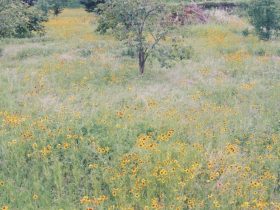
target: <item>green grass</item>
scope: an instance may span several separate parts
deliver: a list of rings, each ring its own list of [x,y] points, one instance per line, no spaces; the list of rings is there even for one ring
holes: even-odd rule
[[[163,44],[169,45],[172,37],[176,37],[180,44],[193,47],[193,54],[190,60],[180,61],[169,69],[162,68],[154,59],[149,61],[145,75],[139,76],[137,68],[137,61],[129,57],[121,56],[124,49],[123,45],[109,35],[104,36],[94,33],[96,18],[79,9],[65,10],[61,16],[53,18],[46,26],[47,33],[46,37],[27,39],[8,39],[0,41],[2,52],[0,61],[0,207],[12,209],[144,209],[278,209],[280,204],[279,195],[279,143],[280,135],[279,92],[280,40],[265,42],[259,41],[252,33],[246,37],[242,35],[242,31],[249,26],[245,21],[234,18],[227,23],[217,23],[213,21],[207,24],[182,27],[169,36]]]

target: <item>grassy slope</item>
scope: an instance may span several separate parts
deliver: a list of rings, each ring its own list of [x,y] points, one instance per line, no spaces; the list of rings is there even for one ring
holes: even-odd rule
[[[93,207],[99,209],[120,208],[148,209],[164,207],[166,209],[184,208],[207,209],[244,209],[248,205],[254,208],[265,208],[272,209],[279,204],[279,182],[279,160],[279,70],[280,60],[279,55],[280,41],[273,41],[265,43],[259,41],[253,36],[243,37],[240,32],[248,26],[239,19],[233,19],[227,24],[221,25],[213,23],[182,28],[175,33],[182,45],[191,45],[194,49],[193,59],[182,62],[170,69],[161,69],[158,64],[149,64],[145,77],[139,77],[135,60],[120,56],[122,45],[109,36],[101,36],[95,33],[91,23],[95,23],[95,18],[80,10],[66,10],[63,14],[47,23],[47,37],[22,40],[2,40],[1,46],[4,50],[0,61],[0,206],[7,206],[11,209],[83,209]],[[267,55],[259,56],[264,50]]]

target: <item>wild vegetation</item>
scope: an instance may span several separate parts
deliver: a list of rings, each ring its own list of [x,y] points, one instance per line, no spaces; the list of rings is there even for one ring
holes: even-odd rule
[[[85,6],[86,11],[91,12],[98,11],[98,8],[99,4],[105,3],[105,0],[80,0],[80,3]]]
[[[217,10],[207,12],[207,22],[180,24],[168,31],[147,60],[144,74],[139,76],[136,49],[125,43],[130,39],[118,39],[116,26],[103,35],[96,31],[100,26],[100,15],[88,13],[81,8],[63,10],[59,16],[49,15],[49,20],[43,23],[46,35],[26,38],[0,38],[0,206],[1,210],[27,209],[183,209],[280,209],[280,166],[279,162],[280,148],[280,115],[279,111],[280,65],[280,42],[275,31],[268,41],[261,40],[247,18]],[[148,29],[144,34],[148,45],[154,41]],[[118,25],[125,23],[121,18]],[[135,33],[135,28],[127,33]]]
[[[4,1],[0,1],[0,37],[16,37],[20,38],[29,37],[35,32],[41,34],[45,31],[44,30],[42,23],[47,20],[47,18],[42,11],[34,7],[30,7],[26,4],[20,1],[6,0],[2,0]]]
[[[257,32],[260,38],[266,40],[270,39],[273,34],[273,33],[277,33],[280,29],[280,2],[275,0],[254,0],[253,2],[252,0],[252,5],[249,9],[249,16],[251,17],[250,22],[254,25]]]
[[[145,0],[137,2],[138,1],[126,1],[120,2],[117,0],[113,1],[103,4],[101,10],[103,11],[99,20],[99,25],[96,31],[100,31],[101,33],[105,33],[111,28],[118,39],[126,41],[124,42],[132,51],[135,50],[138,57],[139,69],[140,74],[144,74],[145,66],[147,60],[150,56],[161,40],[164,39],[168,32],[170,26],[170,22],[167,15],[168,11],[166,8],[165,4],[158,0]]]

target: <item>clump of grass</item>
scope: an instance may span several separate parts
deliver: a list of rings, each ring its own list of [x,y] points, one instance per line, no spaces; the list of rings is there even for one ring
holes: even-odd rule
[[[132,48],[125,48],[127,49],[123,49],[122,54],[121,52],[122,56],[127,56],[133,58],[137,57],[136,56],[136,51]]]
[[[276,52],[277,56],[280,56],[280,49],[277,49]]]
[[[266,50],[264,48],[260,48],[255,51],[255,55],[260,56],[265,56],[266,54]]]
[[[51,54],[53,51],[52,49],[38,48],[27,48],[22,50],[17,53],[14,59],[22,60],[26,59],[30,57],[38,56],[42,56],[45,57],[51,55]]]
[[[93,53],[91,49],[83,49],[79,51],[79,52],[81,56],[82,57],[86,58],[91,56]]]

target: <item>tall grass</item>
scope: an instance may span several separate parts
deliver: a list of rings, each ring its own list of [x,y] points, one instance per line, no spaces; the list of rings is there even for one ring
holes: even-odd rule
[[[144,77],[138,77],[137,63],[129,57],[121,57],[122,45],[110,36],[102,36],[94,32],[96,18],[78,9],[65,10],[61,16],[53,18],[46,24],[48,36],[35,40],[9,40],[1,41],[1,48],[6,49],[0,61],[0,208],[5,209],[270,209],[279,209],[279,128],[279,55],[280,41],[261,42],[253,35],[243,36],[242,31],[247,25],[241,20],[233,20],[225,24],[213,22],[205,25],[182,27],[168,37],[165,44],[175,36],[184,44],[192,46],[194,54],[191,60],[178,62],[172,69],[160,68],[156,61],[151,60]],[[265,54],[256,53],[260,48],[265,49]]]

